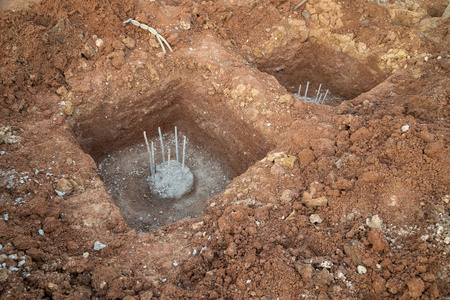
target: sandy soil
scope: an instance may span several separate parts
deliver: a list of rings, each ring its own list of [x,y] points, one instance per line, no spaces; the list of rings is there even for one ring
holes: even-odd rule
[[[0,2],[0,299],[446,299],[450,298],[449,136],[450,94],[449,17],[442,17],[448,4],[445,0],[390,1],[336,0],[310,0],[296,9],[298,2],[277,0],[165,1],[115,1],[36,1]],[[184,129],[192,144],[204,150],[212,168],[216,163],[224,167],[227,175],[207,175],[221,181],[214,194],[195,203],[195,213],[187,210],[188,205],[166,209],[178,217],[172,222],[143,223],[138,212],[147,205],[148,186],[137,183],[128,204],[108,193],[114,183],[105,177],[100,166],[105,157],[142,146],[142,132],[171,131],[174,125]],[[312,92],[321,85],[330,91],[330,102],[320,106],[295,97],[299,85],[309,81]],[[124,21],[131,18],[154,28],[174,49],[164,54],[155,35]],[[134,161],[143,161],[142,153],[136,150]],[[143,162],[134,170],[138,173],[145,172]],[[119,191],[127,187],[116,180]]]

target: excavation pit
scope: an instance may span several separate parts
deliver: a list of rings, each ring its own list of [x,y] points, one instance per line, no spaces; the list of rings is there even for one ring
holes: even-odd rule
[[[131,227],[141,232],[148,232],[185,218],[196,218],[202,214],[207,201],[223,191],[233,178],[243,173],[250,166],[265,156],[269,148],[264,139],[252,128],[219,104],[213,104],[197,100],[195,109],[189,106],[192,102],[184,102],[180,96],[173,101],[169,101],[170,105],[162,108],[150,115],[143,110],[137,111],[134,107],[130,107],[130,111],[123,111],[129,118],[118,117],[122,123],[112,117],[107,118],[95,114],[94,120],[86,118],[86,122],[81,121],[72,128],[84,151],[92,156],[97,165],[99,173],[107,192],[121,210],[124,217]],[[182,137],[186,136],[185,164],[183,173],[186,185],[171,191],[166,190],[167,185],[179,185],[179,172],[182,168]],[[147,135],[149,144],[154,144],[156,169],[155,178],[152,180],[149,155],[143,135],[144,130]],[[165,151],[165,163],[163,160],[158,127],[161,127]],[[178,129],[179,159],[176,159],[175,125]],[[152,99],[137,100],[138,105],[151,105]],[[111,136],[101,132],[119,126],[125,130],[111,131]],[[171,154],[169,170],[167,156],[169,149]]]
[[[331,106],[337,106],[345,100],[350,100],[365,92],[367,92],[387,78],[389,73],[379,67],[375,57],[368,57],[364,59],[358,59],[334,48],[326,45],[313,42],[293,42],[278,52],[271,54],[270,58],[254,62],[259,70],[273,75],[278,81],[282,85],[291,93],[297,96],[300,84],[303,90],[302,95],[303,97],[307,82],[310,82],[308,97],[315,98],[321,84],[323,89],[329,90],[327,99],[323,104]]]

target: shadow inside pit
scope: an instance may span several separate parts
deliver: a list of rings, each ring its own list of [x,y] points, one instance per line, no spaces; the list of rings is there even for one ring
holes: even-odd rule
[[[129,225],[139,231],[151,231],[184,218],[194,218],[201,215],[207,201],[224,190],[234,177],[243,173],[251,165],[265,156],[269,148],[265,140],[253,129],[216,101],[202,100],[195,101],[191,99],[205,99],[201,97],[185,97],[186,93],[171,92],[159,93],[139,99],[126,107],[119,108],[120,113],[111,114],[105,118],[108,110],[105,106],[97,107],[90,116],[85,115],[79,119],[72,129],[84,151],[92,156],[96,162],[101,177],[106,189],[122,212]],[[162,162],[161,148],[158,133],[158,126],[162,129],[166,158],[169,147],[174,161],[176,155],[174,131],[176,125],[178,130],[179,152],[179,159],[181,163],[182,143],[182,135],[187,137],[185,165],[189,167],[194,175],[194,186],[193,191],[179,199],[166,199],[152,193],[149,184],[150,167],[149,158],[142,131],[146,131],[150,144],[152,140],[155,148],[155,159],[157,164]]]

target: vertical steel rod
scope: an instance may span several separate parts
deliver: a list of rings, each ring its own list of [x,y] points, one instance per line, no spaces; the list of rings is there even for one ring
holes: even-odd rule
[[[301,91],[301,83],[299,86],[298,93],[298,97],[301,97],[300,93]]]
[[[179,161],[178,149],[178,145],[177,130],[177,126],[175,126],[175,138],[176,154],[176,159],[178,163]]]
[[[152,162],[152,177],[154,180],[156,170],[155,161],[155,153],[153,141],[151,143],[151,150],[152,154],[151,158]]]
[[[170,153],[170,148],[168,148],[168,167],[170,170],[170,162],[171,158]]]
[[[306,102],[307,98],[307,93],[309,85],[309,81],[308,80],[307,84],[304,98]]]
[[[145,130],[144,133],[144,135],[145,141],[149,156],[150,168],[151,175],[153,178],[153,170],[152,155],[146,134]]]
[[[160,139],[161,147],[162,152],[163,164],[165,164],[165,155],[164,146],[163,142],[162,135],[160,127],[158,127],[159,135]]]
[[[184,181],[184,173],[185,157],[186,141],[186,136],[184,136],[183,148],[182,163],[182,178]]]
[[[330,90],[327,90],[323,99],[322,100],[321,104],[323,104],[324,103],[326,98],[329,91]]]
[[[320,84],[319,87],[316,97],[314,101],[316,103],[317,103],[320,92],[320,91],[322,84]]]

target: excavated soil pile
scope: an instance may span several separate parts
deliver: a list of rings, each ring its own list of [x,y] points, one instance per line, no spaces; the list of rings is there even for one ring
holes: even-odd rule
[[[347,1],[327,0],[290,1],[268,0],[158,1],[5,0],[0,5],[0,299],[434,299],[450,299],[450,192],[449,115],[450,75],[449,37],[450,9],[446,0]],[[192,191],[177,199],[157,196],[148,183],[150,172],[143,131],[156,146],[160,126],[166,141],[173,141],[174,125],[187,137],[186,164],[195,176]],[[324,105],[305,101],[295,96],[301,83],[303,92],[308,81],[310,99],[320,89],[330,91]],[[124,21],[131,18],[154,29],[145,30]],[[167,40],[173,51],[166,46],[164,54],[161,37]],[[167,142],[174,156],[173,142]]]

